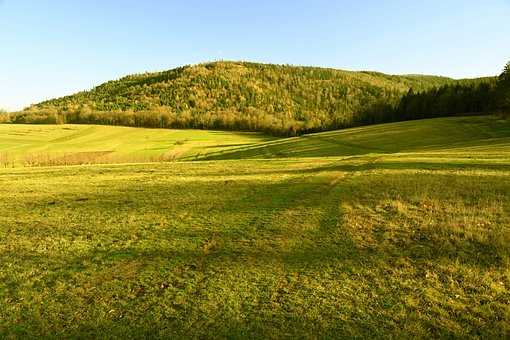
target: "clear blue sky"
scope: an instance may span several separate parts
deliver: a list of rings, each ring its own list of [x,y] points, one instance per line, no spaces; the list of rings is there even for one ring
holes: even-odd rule
[[[130,73],[168,69],[176,66],[220,59],[323,66],[355,70],[376,70],[388,73],[415,73],[438,74],[459,78],[498,74],[506,61],[510,60],[510,0],[357,1],[295,0],[186,0],[179,1],[141,0],[0,0],[0,107],[14,110],[44,99],[69,94]]]

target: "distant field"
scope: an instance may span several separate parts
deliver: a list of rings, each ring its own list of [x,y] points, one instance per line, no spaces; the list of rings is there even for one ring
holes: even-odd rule
[[[141,137],[151,132],[161,134],[153,145],[171,148],[174,144],[160,141],[170,136],[177,140],[196,136],[195,150],[191,146],[188,154],[233,159],[160,163],[0,169],[0,264],[0,337],[133,338],[339,338],[508,338],[510,331],[510,122],[493,117],[471,117],[408,122],[367,127],[254,144],[264,136],[207,132],[140,130]],[[120,132],[112,139],[127,141],[102,148],[144,152],[145,144]],[[216,144],[225,149],[222,153],[209,151]],[[83,146],[84,150],[102,150],[99,139],[93,149]],[[46,150],[56,148],[47,136]],[[74,147],[86,144],[79,137]],[[6,144],[4,135],[0,133],[1,146]]]
[[[40,158],[40,165],[58,165],[58,160],[72,164],[105,163],[134,163],[198,159],[207,160],[261,158],[288,158],[349,156],[373,154],[413,153],[423,155],[429,155],[450,153],[452,157],[456,156],[510,157],[510,120],[492,116],[477,116],[429,119],[377,125],[320,133],[291,138],[276,138],[258,133],[197,130],[179,130],[136,128],[93,125],[34,125],[0,124],[0,167],[2,163],[19,165],[27,164]]]
[[[473,117],[458,117],[429,119],[376,125],[319,133],[292,138],[281,139],[264,143],[242,146],[229,150],[207,155],[207,159],[271,158],[351,156],[356,155],[397,153],[445,153],[469,155],[502,155],[510,158],[510,120],[495,116],[475,116]]]
[[[18,165],[29,162],[39,161],[44,165],[50,165],[52,160],[56,163],[66,161],[71,164],[75,163],[120,163],[162,161],[193,157],[213,151],[228,149],[274,139],[259,133],[240,133],[217,131],[153,129],[105,126],[95,125],[20,125],[0,124],[0,162]]]

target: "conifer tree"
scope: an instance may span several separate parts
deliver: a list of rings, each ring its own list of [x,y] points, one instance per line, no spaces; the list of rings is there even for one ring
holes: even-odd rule
[[[503,72],[501,74],[498,79],[498,85],[497,89],[498,95],[498,108],[504,111],[510,111],[510,62],[508,62],[504,68]]]

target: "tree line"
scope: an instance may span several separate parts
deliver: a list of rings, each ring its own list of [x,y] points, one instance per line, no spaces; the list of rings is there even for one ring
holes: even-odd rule
[[[445,85],[425,91],[416,93],[411,88],[401,99],[398,105],[394,108],[393,113],[395,119],[400,120],[405,120],[448,116],[461,114],[499,112],[510,113],[510,62],[507,63],[499,77],[495,78],[487,78],[483,81],[467,81],[456,84],[449,84]]]

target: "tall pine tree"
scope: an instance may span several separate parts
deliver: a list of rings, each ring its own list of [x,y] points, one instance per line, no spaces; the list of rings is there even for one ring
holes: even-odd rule
[[[506,112],[510,111],[510,62],[508,62],[505,67],[502,73],[498,79],[497,93],[498,101],[498,108]]]

